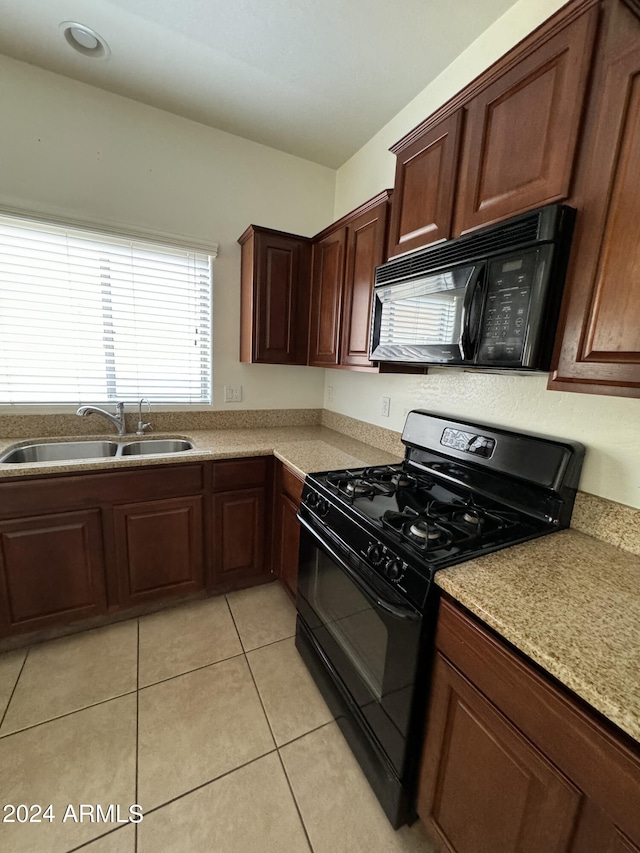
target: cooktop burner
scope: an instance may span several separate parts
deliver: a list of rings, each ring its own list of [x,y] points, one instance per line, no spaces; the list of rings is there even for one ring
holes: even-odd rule
[[[433,479],[427,476],[414,474],[404,470],[399,466],[386,466],[361,469],[354,471],[349,470],[334,472],[330,472],[324,476],[324,481],[330,489],[339,495],[352,501],[357,498],[365,497],[372,500],[379,496],[392,497],[399,490],[417,491],[421,489],[430,489],[433,485]]]

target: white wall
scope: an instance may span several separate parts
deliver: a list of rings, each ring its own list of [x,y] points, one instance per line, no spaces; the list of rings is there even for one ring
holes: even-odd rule
[[[214,408],[316,408],[322,405],[324,371],[312,368],[241,365],[238,360],[240,249],[236,240],[251,222],[311,236],[332,221],[336,171],[16,61],[0,55],[0,206],[23,209],[94,223],[174,235],[204,243],[219,243],[219,255],[214,264]],[[223,384],[243,384],[242,404],[222,403]]]
[[[504,376],[435,369],[425,376],[377,375],[326,370],[325,407],[350,416],[396,430],[401,430],[408,410],[415,408],[583,441],[588,450],[581,483],[582,490],[640,508],[640,400],[553,391],[546,391],[546,376]],[[393,186],[395,158],[387,149],[469,82],[563,4],[562,0],[520,0],[517,4],[482,35],[469,48],[337,172],[334,218],[339,217],[382,189]],[[381,417],[381,396],[391,397],[390,418]]]

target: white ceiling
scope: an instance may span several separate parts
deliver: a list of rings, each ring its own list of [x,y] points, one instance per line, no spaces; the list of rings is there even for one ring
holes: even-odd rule
[[[77,80],[335,168],[342,164],[418,93],[516,0],[247,0],[0,0],[0,52]],[[69,48],[58,25],[70,19],[93,28],[105,38],[112,51],[107,59],[87,58]]]

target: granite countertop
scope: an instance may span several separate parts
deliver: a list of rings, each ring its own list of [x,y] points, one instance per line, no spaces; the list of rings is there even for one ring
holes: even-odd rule
[[[640,511],[579,493],[571,524],[594,535],[571,529],[546,536],[437,572],[436,583],[499,634],[635,739],[640,741]],[[101,470],[272,454],[301,476],[311,472],[399,462],[400,457],[321,425],[197,430],[178,433],[153,433],[145,438],[179,437],[191,439],[195,449],[170,456],[140,456],[117,459],[81,460],[52,463],[0,464],[0,478]],[[21,440],[0,438],[0,455],[11,445],[57,440],[53,438]],[[70,440],[105,438],[114,441],[114,435],[69,436]],[[119,440],[135,440],[136,436],[126,436]]]
[[[435,583],[530,658],[636,740],[640,740],[640,557],[571,528],[439,571]]]
[[[195,430],[183,434],[151,433],[143,438],[187,438],[195,445],[193,450],[170,455],[136,456],[115,459],[109,458],[9,464],[0,464],[0,478],[34,476],[61,473],[71,473],[89,470],[114,470],[123,468],[264,455],[274,455],[303,477],[310,472],[395,463],[400,457],[320,425],[263,428]],[[21,440],[0,438],[0,456],[11,446],[68,440],[63,437]],[[111,435],[69,436],[68,441],[89,440],[118,440],[124,442],[136,440],[135,434],[119,437]]]

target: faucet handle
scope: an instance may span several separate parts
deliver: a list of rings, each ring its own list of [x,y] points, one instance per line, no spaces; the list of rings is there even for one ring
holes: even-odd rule
[[[145,431],[152,431],[152,426],[150,422],[143,422],[142,411],[143,404],[147,404],[147,413],[150,414],[151,412],[151,405],[149,399],[145,398],[141,398],[139,402],[139,418],[136,433],[138,435],[144,435]]]

